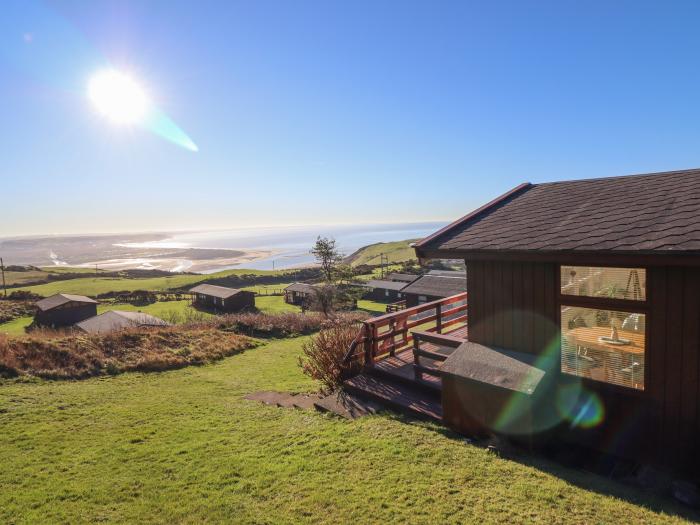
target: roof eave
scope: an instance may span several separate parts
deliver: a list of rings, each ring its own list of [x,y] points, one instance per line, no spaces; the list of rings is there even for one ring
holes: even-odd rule
[[[427,252],[426,248],[429,243],[433,242],[455,228],[461,226],[466,223],[477,218],[492,208],[508,199],[513,197],[525,191],[533,186],[530,182],[526,182],[519,185],[505,193],[457,220],[453,222],[427,237],[413,244],[416,254],[420,258],[432,258],[424,254]]]
[[[700,252],[674,252],[666,253],[655,251],[615,251],[611,250],[589,251],[566,250],[550,251],[487,250],[448,249],[430,249],[422,250],[419,256],[428,259],[463,259],[467,261],[508,260],[527,262],[553,262],[565,264],[588,265],[634,264],[647,265],[695,266],[700,266]]]

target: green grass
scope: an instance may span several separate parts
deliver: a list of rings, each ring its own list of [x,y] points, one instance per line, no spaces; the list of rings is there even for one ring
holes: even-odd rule
[[[403,262],[416,259],[415,250],[408,245],[413,242],[419,239],[410,239],[407,240],[383,243],[378,243],[366,246],[353,254],[348,258],[352,266],[357,266],[363,264],[378,265],[382,263],[381,258],[382,253],[389,259],[384,262],[393,263]]]
[[[59,293],[69,293],[93,296],[109,292],[142,290],[157,291],[166,291],[178,288],[192,286],[200,282],[215,278],[220,278],[232,275],[243,275],[247,274],[260,275],[284,275],[286,271],[255,270],[235,269],[209,274],[176,274],[169,276],[144,278],[122,277],[83,277],[23,287],[15,289],[29,291],[45,297]],[[268,288],[283,288],[287,283],[267,285]]]
[[[349,421],[310,411],[277,408],[242,399],[245,394],[259,390],[308,391],[315,387],[300,371],[296,363],[302,338],[272,342],[212,365],[161,373],[124,375],[83,381],[8,383],[0,386],[0,446],[0,523],[82,523],[99,522],[146,523],[509,523],[674,523],[682,520],[668,514],[680,510],[670,502],[589,474],[568,470],[541,459],[506,460],[471,445],[433,425],[412,423],[388,413]]]
[[[357,306],[359,310],[363,310],[373,315],[380,315],[386,313],[386,304],[375,301],[364,299],[362,299],[357,301]]]

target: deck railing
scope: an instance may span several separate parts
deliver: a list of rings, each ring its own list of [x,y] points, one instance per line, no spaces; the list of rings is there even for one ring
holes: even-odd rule
[[[345,363],[359,361],[366,365],[371,365],[378,359],[388,355],[393,355],[397,352],[409,348],[413,340],[412,331],[443,333],[447,328],[455,329],[467,324],[467,292],[372,318],[364,321],[357,336],[350,346],[344,358]]]
[[[390,303],[386,305],[386,312],[388,313],[392,313],[400,311],[406,309],[406,300],[401,300],[393,303]]]

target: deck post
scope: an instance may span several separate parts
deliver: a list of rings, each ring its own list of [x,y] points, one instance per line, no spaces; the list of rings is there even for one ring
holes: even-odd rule
[[[395,318],[392,318],[389,325],[389,333],[391,334],[390,341],[390,350],[389,352],[391,356],[395,356],[395,349],[396,345],[395,340],[395,334],[396,322]]]
[[[440,334],[442,331],[442,305],[437,303],[436,308],[436,333]]]
[[[414,372],[414,376],[417,381],[422,380],[422,373],[420,367],[419,353],[420,347],[420,338],[416,335],[413,339],[413,344],[414,366],[413,365]]]

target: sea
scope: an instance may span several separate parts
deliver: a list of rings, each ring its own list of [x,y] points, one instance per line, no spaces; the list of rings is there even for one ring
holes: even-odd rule
[[[310,250],[318,236],[334,238],[341,253],[349,255],[360,248],[374,243],[423,238],[443,227],[447,223],[441,222],[421,222],[419,223],[351,225],[326,226],[262,227],[213,231],[174,233],[167,238],[155,241],[139,243],[130,243],[129,246],[144,248],[186,248],[270,250],[274,252],[272,256],[241,264],[217,268],[201,273],[207,273],[232,268],[271,269],[284,269],[298,267],[310,264],[314,260]]]

